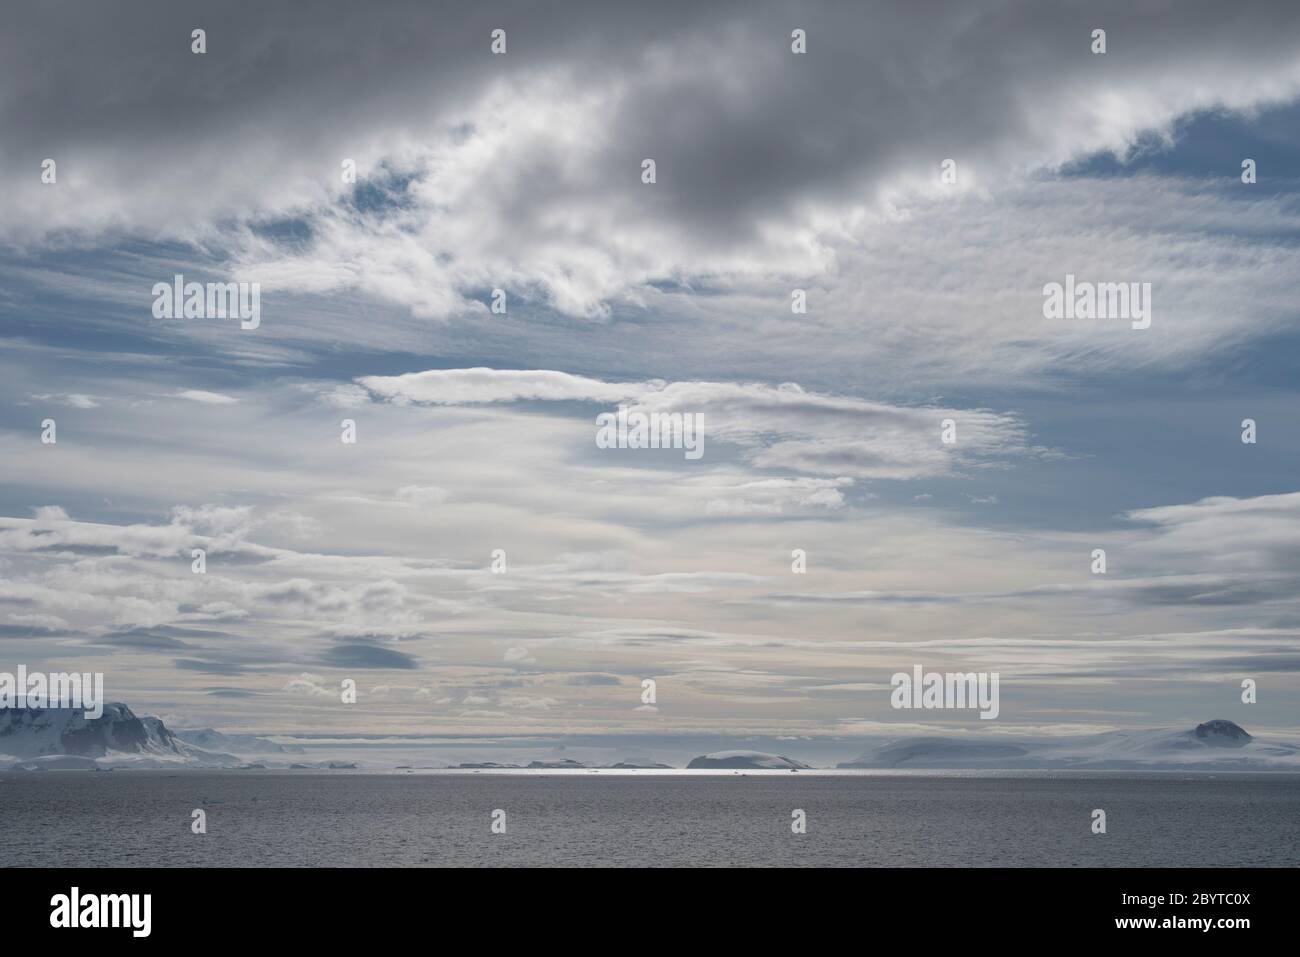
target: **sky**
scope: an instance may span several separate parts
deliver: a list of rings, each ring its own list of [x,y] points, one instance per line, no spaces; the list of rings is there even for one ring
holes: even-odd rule
[[[1300,379],[1300,7],[1286,2],[874,3],[170,3],[10,5],[0,25],[0,667],[104,672],[108,697],[181,726],[337,737],[425,736],[451,741],[828,741],[903,734],[1062,735],[1228,718],[1263,736],[1300,734]],[[914,667],[1001,675],[1000,715],[892,709],[890,676]],[[704,451],[598,448],[597,416],[619,408],[703,415]],[[1046,318],[1045,285],[1081,281],[1151,284],[1149,329],[1120,318]],[[155,285],[185,281],[257,283],[261,320],[155,317]]]

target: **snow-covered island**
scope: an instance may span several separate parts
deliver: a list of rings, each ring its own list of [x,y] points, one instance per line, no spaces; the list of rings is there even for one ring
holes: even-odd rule
[[[868,749],[855,759],[837,764],[839,769],[978,769],[1185,770],[1246,771],[1300,771],[1300,748],[1290,744],[1257,739],[1231,720],[1213,719],[1188,730],[1163,729],[1108,732],[1096,735],[1045,740],[976,740],[947,737],[909,737],[888,742]]]
[[[687,769],[742,769],[765,770],[791,770],[810,769],[811,766],[784,756],[752,751],[732,750],[709,753],[692,759],[687,765]]]

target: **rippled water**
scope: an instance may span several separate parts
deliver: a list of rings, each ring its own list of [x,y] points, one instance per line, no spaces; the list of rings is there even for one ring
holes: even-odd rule
[[[959,775],[679,774],[674,775],[289,772],[121,772],[17,772],[0,775],[0,866],[175,866],[665,865],[1068,866],[1294,866],[1300,863],[1300,775],[996,774]],[[1094,807],[1106,810],[1108,833],[1094,836],[1089,828]],[[206,809],[208,834],[191,834],[191,810]],[[493,809],[506,811],[506,834],[489,832]],[[807,834],[791,833],[791,811],[806,811]]]

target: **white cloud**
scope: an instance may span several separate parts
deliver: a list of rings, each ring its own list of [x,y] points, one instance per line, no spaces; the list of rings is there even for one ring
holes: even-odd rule
[[[537,662],[525,646],[519,645],[508,647],[503,656],[503,660],[508,663],[523,664],[531,664]]]
[[[74,408],[83,409],[91,409],[99,407],[99,402],[93,397],[78,393],[64,394],[50,394],[34,394],[30,397],[34,400],[53,402]]]
[[[389,400],[451,405],[474,403],[511,402],[526,400],[602,402],[616,403],[641,393],[654,385],[632,383],[618,384],[552,370],[500,370],[488,368],[433,370],[396,376],[368,376],[359,378],[356,382],[376,395]]]
[[[435,486],[423,486],[409,485],[398,489],[395,495],[397,500],[420,508],[434,507],[445,503],[450,496],[448,490]]]
[[[304,673],[296,677],[289,679],[280,690],[292,694],[302,694],[318,697],[327,697],[335,695],[335,691],[322,685],[320,676],[308,673]]]
[[[234,397],[220,393],[210,391],[194,389],[187,389],[176,392],[175,397],[199,403],[220,405],[234,403],[239,400]]]

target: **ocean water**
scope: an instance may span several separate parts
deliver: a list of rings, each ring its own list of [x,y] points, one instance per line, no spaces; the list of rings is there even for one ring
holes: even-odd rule
[[[252,771],[29,772],[0,774],[0,866],[839,866],[1295,866],[1300,863],[1300,776],[1095,773],[680,773],[674,774]],[[206,810],[208,833],[191,834],[191,811]],[[1106,810],[1107,834],[1090,832],[1094,808]],[[793,834],[791,811],[806,811],[807,833]],[[491,814],[505,810],[506,834],[491,834]]]

